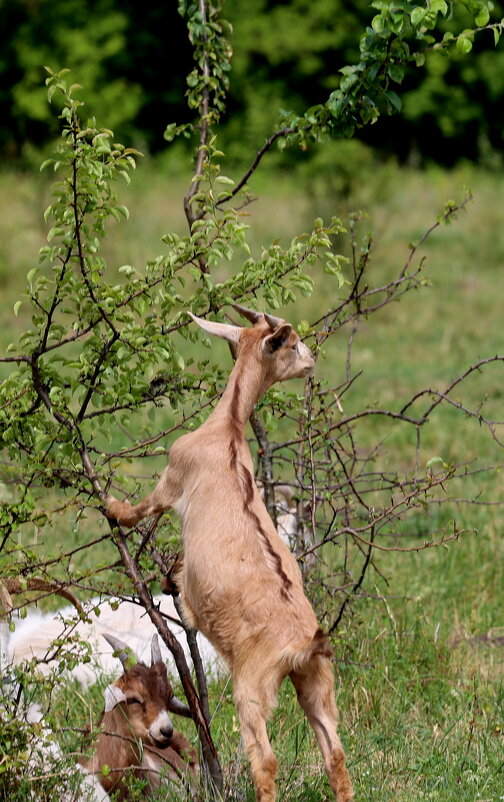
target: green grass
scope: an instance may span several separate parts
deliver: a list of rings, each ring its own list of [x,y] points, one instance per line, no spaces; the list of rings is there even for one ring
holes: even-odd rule
[[[469,532],[445,548],[409,553],[381,552],[374,555],[378,569],[369,573],[366,592],[352,603],[335,640],[335,665],[342,734],[359,802],[498,802],[504,798],[504,619],[504,548],[501,531],[502,506],[484,506],[481,502],[504,503],[500,473],[492,472],[467,482],[459,481],[450,492],[478,502],[417,511],[408,524],[411,545],[421,544],[425,528],[440,529],[454,516]],[[504,232],[501,216],[501,178],[466,167],[451,173],[402,171],[389,166],[355,179],[351,199],[345,202],[288,174],[275,174],[261,186],[262,198],[250,206],[251,246],[254,254],[277,237],[284,242],[308,227],[319,213],[346,216],[349,208],[365,208],[368,214],[360,229],[375,231],[370,278],[376,287],[396,273],[408,257],[408,242],[420,239],[450,198],[462,199],[464,184],[472,187],[475,199],[457,221],[436,231],[424,248],[428,285],[381,311],[361,327],[355,340],[353,369],[363,372],[344,399],[345,414],[376,404],[398,408],[417,391],[427,387],[442,389],[469,364],[502,351]],[[0,346],[3,350],[27,324],[26,304],[14,318],[12,308],[23,289],[25,273],[37,262],[37,251],[45,237],[42,213],[50,194],[42,179],[4,172],[0,174],[0,200],[5,211],[0,220]],[[112,229],[105,248],[110,265],[137,264],[162,251],[161,234],[173,228],[184,233],[181,199],[187,183],[177,173],[167,177],[155,165],[144,165],[132,187],[121,190],[121,199],[131,211],[131,223]],[[269,728],[280,762],[279,797],[285,800],[313,802],[330,798],[316,746],[287,685]],[[477,422],[449,409],[439,412],[424,432],[422,460],[438,455],[449,461],[477,460],[478,465],[502,466],[502,449]],[[253,800],[252,786],[239,751],[239,734],[229,686],[211,688],[212,704],[216,709],[213,731],[227,778],[229,799]],[[367,422],[361,431],[362,443],[384,440],[382,462],[409,471],[415,460],[415,431],[382,418]],[[502,364],[471,377],[455,395],[466,406],[477,406],[485,397],[484,414],[502,420]],[[56,703],[74,726],[83,727],[101,709],[99,691],[89,700],[63,688]],[[291,319],[314,319],[336,295],[328,276],[317,279],[314,296],[283,312]],[[346,343],[344,331],[318,365],[319,376],[336,385],[345,371]],[[92,516],[73,533],[69,524],[57,531],[64,549],[98,534]],[[316,585],[308,584],[324,625],[332,622],[342,600],[328,598]],[[42,554],[53,533],[43,529],[31,535]],[[67,750],[77,748],[80,739],[66,732],[63,741]],[[142,475],[150,475],[150,465],[141,464]]]

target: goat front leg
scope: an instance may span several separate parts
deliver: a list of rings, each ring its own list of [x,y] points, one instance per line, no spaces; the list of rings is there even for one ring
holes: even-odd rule
[[[296,690],[299,704],[303,709],[313,729],[323,756],[325,767],[329,782],[338,802],[351,802],[353,795],[352,784],[345,763],[345,757],[342,745],[337,732],[337,712],[334,697],[334,683],[331,663],[328,658],[322,655],[314,655],[306,667],[301,671],[291,673],[290,678]]]
[[[131,505],[129,501],[120,501],[109,495],[107,499],[107,513],[109,517],[126,526],[134,526],[142,520],[155,515],[159,515],[171,508],[182,492],[181,484],[177,477],[169,466],[163,473],[154,491],[136,505]]]

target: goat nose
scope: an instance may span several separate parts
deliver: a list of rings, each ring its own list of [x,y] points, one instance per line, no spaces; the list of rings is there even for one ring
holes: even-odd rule
[[[161,735],[167,739],[171,739],[173,734],[173,727],[170,723],[170,725],[167,725],[160,727],[160,731]]]

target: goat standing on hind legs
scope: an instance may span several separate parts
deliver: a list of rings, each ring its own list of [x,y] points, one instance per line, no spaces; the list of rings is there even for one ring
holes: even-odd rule
[[[187,623],[204,633],[229,664],[244,746],[250,761],[258,802],[274,802],[277,763],[267,736],[266,724],[283,680],[289,676],[297,692],[297,698],[315,732],[332,789],[339,802],[350,802],[353,792],[337,727],[330,645],[317,623],[312,607],[303,592],[301,574],[294,557],[278,535],[253,480],[253,465],[244,430],[255,403],[274,382],[310,375],[314,364],[310,350],[302,343],[290,324],[266,314],[234,307],[254,324],[250,329],[191,317],[205,332],[229,340],[237,355],[226,389],[214,411],[198,430],[181,436],[171,448],[169,464],[153,492],[136,506],[109,497],[108,515],[124,525],[134,526],[142,519],[172,508],[181,516],[184,547],[184,558],[178,582]]]

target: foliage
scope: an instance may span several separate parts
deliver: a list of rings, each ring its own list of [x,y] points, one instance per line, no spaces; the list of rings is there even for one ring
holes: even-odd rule
[[[37,141],[43,132],[55,133],[53,116],[48,108],[41,73],[41,65],[51,62],[65,66],[71,63],[82,81],[95,92],[92,112],[107,120],[111,126],[124,126],[136,117],[141,103],[141,88],[135,81],[125,81],[113,68],[126,48],[126,30],[129,22],[119,5],[116,9],[106,0],[93,4],[93,9],[79,0],[62,3],[36,3],[31,6],[17,1],[3,6],[4,24],[1,28],[5,31],[3,71],[4,95],[3,103],[14,123],[18,141],[27,138]],[[3,133],[4,147],[13,148],[17,146],[6,129]]]
[[[251,4],[237,0],[229,10],[235,33],[234,79],[241,90],[240,96],[231,98],[233,116],[229,124],[237,140],[245,140],[251,148],[269,132],[269,111],[273,106],[298,112],[325,101],[328,93],[355,78],[355,71],[341,75],[343,64],[355,64],[359,55],[357,47],[359,32],[368,26],[370,36],[386,37],[389,26],[403,26],[401,36],[420,60],[424,47],[434,48],[429,27],[436,16],[440,35],[453,36],[455,32],[472,28],[476,16],[478,25],[488,20],[487,8],[460,2],[431,4],[429,14],[419,5],[404,3],[369,3],[362,0],[351,4],[322,0],[310,3],[300,0],[286,4],[254,0],[254,13],[248,14]],[[474,42],[469,36],[459,40],[456,52],[448,59],[438,49],[431,53],[422,72],[401,59],[391,61],[389,74],[391,91],[401,84],[402,113],[358,133],[359,137],[384,152],[398,155],[402,160],[415,157],[451,164],[461,158],[477,159],[493,148],[502,151],[500,108],[497,98],[501,97],[502,49],[489,54],[487,47],[491,36],[483,43],[476,40],[470,60],[464,56]],[[421,20],[421,41],[408,37],[408,14],[415,25]],[[502,6],[496,3],[491,11],[493,19],[498,20],[503,14]],[[252,74],[257,80],[246,80]]]
[[[480,404],[467,405],[456,394],[467,379],[503,362],[502,355],[483,356],[437,388],[427,388],[388,406],[368,400],[364,408],[344,411],[360,372],[354,368],[353,344],[357,330],[383,309],[425,283],[421,248],[434,231],[452,220],[470,199],[449,203],[421,239],[409,245],[404,263],[389,280],[376,285],[369,271],[374,241],[362,233],[358,213],[347,221],[315,219],[311,231],[294,237],[286,247],[275,241],[254,257],[247,242],[246,208],[252,199],[246,185],[274,143],[304,147],[329,135],[348,136],[401,106],[393,87],[401,82],[403,66],[422,63],[428,51],[466,50],[474,32],[462,31],[454,39],[436,34],[438,19],[448,14],[446,3],[420,5],[382,3],[362,38],[358,62],[342,70],[343,80],[324,103],[287,119],[273,132],[247,171],[236,181],[222,173],[215,130],[223,115],[230,66],[229,29],[213,4],[182,3],[197,66],[189,74],[188,102],[197,119],[183,126],[169,125],[166,137],[197,136],[195,168],[184,202],[188,234],[166,233],[163,253],[141,265],[107,264],[100,249],[109,224],[127,221],[129,211],[116,200],[115,181],[129,179],[139,153],[116,142],[112,131],[83,120],[79,85],[69,83],[67,71],[46,70],[49,99],[58,104],[63,130],[56,154],[42,165],[58,175],[45,215],[50,227],[38,266],[29,270],[26,295],[14,303],[14,315],[30,307],[31,327],[9,346],[1,362],[12,368],[0,386],[0,420],[4,453],[9,457],[1,475],[9,491],[2,506],[0,556],[2,575],[34,577],[96,593],[135,594],[173,652],[202,744],[204,760],[217,787],[223,780],[205,709],[205,683],[200,675],[198,697],[180,648],[151,599],[152,576],[168,571],[179,541],[156,520],[129,532],[107,520],[104,503],[107,490],[143,496],[147,483],[137,470],[142,461],[166,456],[166,445],[182,432],[198,425],[221,391],[227,371],[203,349],[210,343],[189,324],[187,310],[223,319],[231,301],[275,309],[309,298],[317,281],[327,288],[326,304],[312,320],[302,320],[297,328],[318,358],[331,348],[336,336],[348,335],[343,380],[308,380],[303,393],[276,387],[269,391],[251,420],[256,442],[257,478],[262,481],[270,512],[275,517],[274,487],[288,481],[298,499],[296,548],[311,593],[328,630],[338,635],[353,604],[380,577],[380,553],[422,551],[457,540],[466,529],[447,512],[433,521],[425,512],[443,506],[462,483],[478,475],[466,459],[463,463],[436,454],[423,457],[427,426],[442,405],[455,415],[471,418],[501,447],[498,425]],[[383,453],[383,438],[368,443],[362,433],[369,419],[389,420],[412,431],[415,440],[409,455],[391,465]],[[75,534],[76,547],[61,554],[50,534],[69,524]],[[477,25],[486,25],[484,2],[469,4]],[[35,530],[44,536],[31,545],[26,534]],[[86,551],[86,563],[77,563],[79,551]]]
[[[47,699],[55,683],[54,677],[39,681],[35,676],[29,681],[27,675],[18,669],[3,677],[4,687],[1,700],[0,735],[0,799],[4,802],[15,802],[35,798],[41,802],[50,802],[56,798],[69,800],[78,798],[84,802],[89,798],[89,792],[79,786],[83,777],[75,774],[74,757],[63,755],[59,746],[57,735],[61,723],[50,712],[50,704],[43,715],[42,707],[32,701],[36,696],[40,699],[44,691]]]
[[[2,61],[0,65],[0,106],[4,123],[0,130],[0,146],[6,155],[30,152],[22,140],[41,145],[54,132],[53,118],[49,115],[41,87],[41,64],[50,63],[57,68],[70,67],[88,89],[89,114],[105,120],[110,127],[154,152],[163,147],[161,119],[170,117],[182,125],[188,122],[182,73],[191,73],[191,55],[175,5],[141,8],[131,0],[47,0],[42,4],[13,0],[2,6]],[[438,47],[429,39],[434,21],[441,35],[450,36],[488,23],[490,11],[495,22],[503,15],[502,5],[461,1],[432,3],[428,15],[422,3],[371,4],[366,0],[349,5],[337,0],[296,1],[288,4],[274,0],[233,1],[226,10],[234,30],[231,39],[235,53],[228,95],[230,112],[221,133],[227,154],[238,160],[271,133],[271,109],[286,109],[296,114],[326,101],[328,95],[356,76],[342,73],[341,68],[359,60],[358,38],[365,28],[385,46],[389,29],[422,58],[423,50]],[[375,146],[406,158],[416,152],[448,164],[459,158],[483,158],[493,150],[502,150],[502,124],[499,101],[502,96],[502,49],[489,53],[491,30],[482,41],[476,39],[470,60],[466,56],[474,41],[470,33],[457,40],[456,52],[447,60],[439,50],[428,59],[425,71],[417,71],[396,51],[389,64],[389,91],[396,92],[395,83],[402,81],[403,113],[392,122],[358,134]],[[389,105],[395,95],[381,96],[380,103]],[[165,47],[160,31],[165,31],[171,46]],[[415,31],[421,31],[421,41],[415,42]]]
[[[291,118],[289,127],[303,128],[304,134],[298,139],[301,145],[306,144],[313,132],[329,132],[334,136],[352,137],[355,129],[375,123],[381,114],[391,114],[401,109],[401,101],[393,87],[402,83],[406,68],[413,63],[422,66],[428,53],[432,50],[444,52],[454,44],[458,52],[466,53],[471,50],[474,32],[467,30],[456,34],[447,31],[443,37],[435,34],[440,20],[447,16],[449,9],[448,4],[442,0],[430,4],[426,7],[377,0],[371,5],[380,12],[371,19],[371,25],[360,39],[360,59],[357,63],[340,68],[342,79],[325,104],[313,107],[305,114],[302,126],[300,118]],[[467,3],[476,24],[486,26],[490,17],[486,3]],[[502,25],[492,26],[498,43]]]

